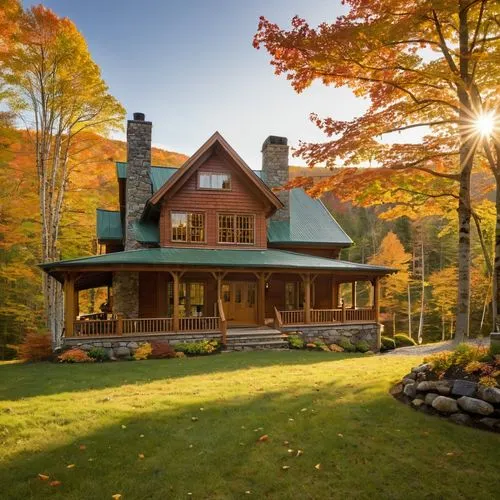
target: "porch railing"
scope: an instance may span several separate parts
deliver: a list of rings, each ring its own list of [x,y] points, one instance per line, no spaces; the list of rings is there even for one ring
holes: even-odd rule
[[[311,319],[310,323],[315,324],[347,323],[354,322],[368,322],[375,321],[375,311],[371,308],[367,308],[349,309],[345,308],[323,309],[311,309]],[[290,310],[286,311],[276,311],[280,316],[282,325],[296,325],[305,324],[305,319],[304,310]]]
[[[220,328],[220,318],[216,316],[212,317],[189,317],[179,318],[179,331],[218,331]]]
[[[137,319],[122,319],[123,324],[122,331],[123,335],[130,335],[140,333],[142,334],[147,333],[164,333],[173,331],[173,322],[172,318],[141,318]]]
[[[117,326],[118,320],[79,320],[74,323],[74,336],[97,336],[116,335],[117,331]]]

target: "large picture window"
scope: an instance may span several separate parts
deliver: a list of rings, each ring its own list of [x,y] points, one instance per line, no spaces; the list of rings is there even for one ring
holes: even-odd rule
[[[255,243],[255,219],[253,215],[221,214],[218,215],[218,243],[227,243],[246,244],[250,245]]]
[[[205,241],[205,218],[203,213],[171,212],[171,237],[173,242],[195,242],[199,243]]]
[[[201,189],[226,190],[231,190],[231,178],[230,174],[222,173],[200,172],[198,179],[198,187]]]

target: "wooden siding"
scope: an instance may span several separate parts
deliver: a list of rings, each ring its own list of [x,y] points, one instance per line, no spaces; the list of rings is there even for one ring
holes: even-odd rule
[[[219,154],[212,154],[204,164],[191,177],[181,189],[170,198],[164,201],[162,205],[160,219],[160,245],[181,247],[190,246],[217,248],[267,248],[266,207],[261,194],[246,181],[240,172]],[[251,214],[255,215],[255,245],[222,244],[218,243],[218,213],[224,213]],[[205,243],[200,243],[171,242],[171,232],[170,215],[171,211],[190,212],[203,212],[205,216]],[[231,173],[231,190],[216,190],[198,189],[198,172]]]

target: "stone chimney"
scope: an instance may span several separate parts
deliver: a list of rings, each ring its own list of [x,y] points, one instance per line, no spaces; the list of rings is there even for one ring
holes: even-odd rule
[[[269,187],[274,188],[282,187],[289,181],[288,146],[286,137],[270,136],[264,142],[262,148],[262,179]],[[280,191],[276,193],[281,202],[284,204],[284,208],[277,211],[272,217],[273,220],[285,221],[289,221],[290,217],[289,204],[289,191]]]
[[[127,124],[127,170],[126,193],[126,205],[125,250],[129,250],[141,248],[141,244],[136,241],[133,226],[134,222],[140,220],[142,214],[147,201],[152,195],[152,185],[150,176],[151,154],[152,123],[145,120],[145,115],[142,113],[133,113],[133,120],[129,120]]]

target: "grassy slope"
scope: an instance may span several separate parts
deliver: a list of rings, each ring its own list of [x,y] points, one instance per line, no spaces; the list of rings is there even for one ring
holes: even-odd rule
[[[203,358],[94,365],[0,364],[0,481],[2,498],[27,498],[102,499],[121,492],[123,500],[149,498],[210,498],[239,498],[243,497],[270,498],[489,498],[497,497],[500,436],[454,425],[414,411],[390,398],[386,390],[418,360],[412,357],[363,357],[314,352],[252,352],[227,354]],[[56,488],[36,478],[42,472],[63,483]],[[303,450],[303,455],[295,458],[287,449]],[[258,443],[257,438],[268,433],[269,441]]]

